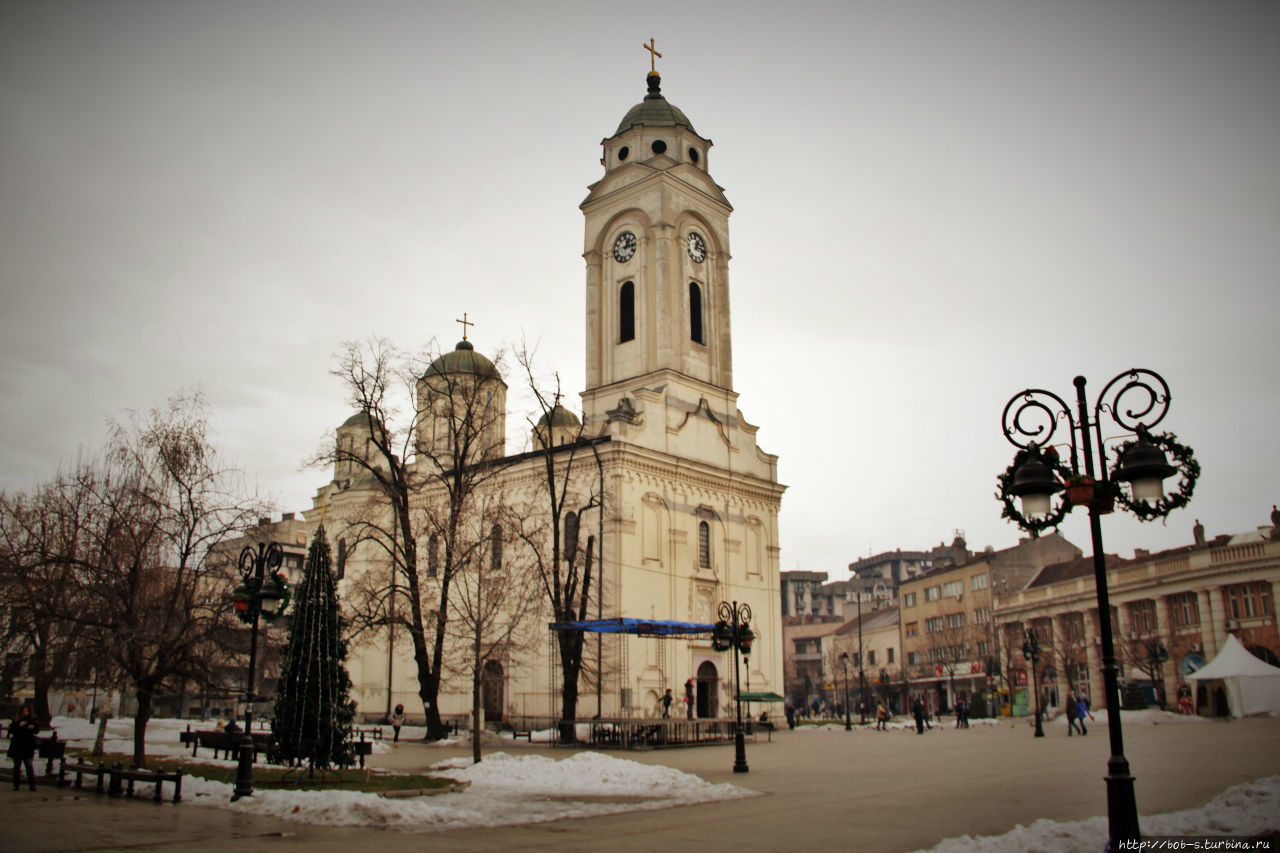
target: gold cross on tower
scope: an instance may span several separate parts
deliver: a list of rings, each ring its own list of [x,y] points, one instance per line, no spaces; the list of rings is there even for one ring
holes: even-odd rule
[[[467,327],[476,324],[467,320],[467,312],[464,312],[464,317],[460,320],[454,320],[463,326],[463,340],[467,341]]]
[[[651,53],[651,72],[656,72],[655,60],[662,57],[661,53],[656,51],[655,42],[654,38],[652,36],[648,44],[642,44],[642,47]]]

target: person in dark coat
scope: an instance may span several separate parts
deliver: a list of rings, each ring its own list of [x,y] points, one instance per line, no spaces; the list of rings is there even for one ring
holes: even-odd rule
[[[917,697],[912,704],[912,711],[916,724],[917,734],[924,734],[924,720],[925,716],[924,707],[921,701]]]
[[[1065,705],[1065,714],[1067,718],[1068,726],[1068,736],[1071,736],[1080,724],[1079,722],[1078,703],[1072,692],[1068,692]]]
[[[21,768],[25,766],[30,790],[36,790],[36,782],[33,761],[37,745],[36,736],[40,729],[30,707],[25,705],[20,708],[18,713],[8,727],[8,734],[10,741],[7,754],[13,761],[13,786],[15,791],[20,790],[21,776]]]

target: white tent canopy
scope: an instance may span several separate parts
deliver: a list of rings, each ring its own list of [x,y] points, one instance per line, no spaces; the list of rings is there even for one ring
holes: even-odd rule
[[[1190,674],[1189,678],[1199,682],[1222,680],[1227,694],[1231,716],[1239,717],[1251,714],[1274,712],[1280,713],[1280,667],[1273,666],[1254,656],[1232,635],[1228,635],[1227,641],[1219,654],[1210,662],[1200,669]]]

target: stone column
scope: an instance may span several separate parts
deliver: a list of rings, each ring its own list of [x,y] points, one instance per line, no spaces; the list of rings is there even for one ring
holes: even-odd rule
[[[1197,590],[1199,600],[1201,623],[1201,634],[1203,638],[1204,658],[1208,661],[1218,654],[1226,640],[1225,615],[1220,588]]]

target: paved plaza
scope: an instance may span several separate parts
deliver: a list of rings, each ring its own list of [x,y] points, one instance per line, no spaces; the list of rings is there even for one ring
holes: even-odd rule
[[[1069,821],[1105,814],[1104,770],[1109,749],[1105,726],[1091,727],[1088,737],[1069,737],[1055,724],[1038,741],[1024,720],[958,731],[947,726],[919,736],[908,730],[846,732],[841,728],[777,733],[772,743],[748,744],[749,774],[734,774],[732,746],[618,754],[632,760],[675,767],[714,782],[729,782],[759,792],[762,796],[717,803],[521,826],[429,832],[320,827],[274,818],[258,818],[188,803],[171,806],[44,789],[35,793],[0,790],[0,849],[8,852],[116,850],[307,851],[490,851],[523,850],[592,851],[915,851],[959,835],[997,835],[1040,818]],[[1147,814],[1197,807],[1232,785],[1280,773],[1280,718],[1127,726],[1125,747],[1136,777],[1139,812]],[[374,762],[387,768],[414,769],[470,751],[403,743]],[[566,751],[536,746],[503,744],[504,751],[566,755]]]

